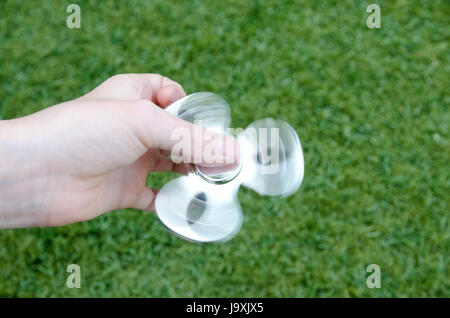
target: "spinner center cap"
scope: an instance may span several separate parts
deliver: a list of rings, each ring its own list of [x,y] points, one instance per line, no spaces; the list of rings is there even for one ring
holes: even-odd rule
[[[235,163],[231,164],[227,164],[215,167],[207,167],[198,165],[194,165],[194,170],[195,174],[199,176],[204,180],[210,183],[215,184],[224,184],[229,182],[235,179],[239,175],[242,166],[241,163]]]

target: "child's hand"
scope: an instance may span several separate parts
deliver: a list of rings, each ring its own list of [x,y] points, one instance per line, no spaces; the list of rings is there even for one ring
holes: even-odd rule
[[[186,172],[186,164],[175,165],[168,157],[172,146],[179,141],[171,139],[171,132],[176,128],[182,127],[192,131],[193,125],[171,115],[162,109],[185,95],[182,87],[174,81],[157,74],[129,74],[114,76],[86,95],[74,100],[53,106],[32,115],[14,120],[0,121],[0,228],[12,228],[34,226],[57,226],[89,219],[111,210],[131,207],[143,210],[152,210],[156,192],[145,185],[148,171],[165,171]],[[223,153],[235,151],[235,139],[214,133],[218,150]],[[187,152],[182,155],[185,162],[189,162],[193,154]],[[192,141],[192,145],[201,146],[203,141]],[[230,150],[220,149],[224,145]]]

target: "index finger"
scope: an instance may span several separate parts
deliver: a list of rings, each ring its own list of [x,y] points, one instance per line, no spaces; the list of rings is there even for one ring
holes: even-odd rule
[[[149,100],[162,107],[165,107],[176,100],[186,95],[181,85],[178,83],[164,76],[157,74],[120,74],[109,78],[89,93],[79,98],[83,100],[125,100],[129,101],[140,100]]]

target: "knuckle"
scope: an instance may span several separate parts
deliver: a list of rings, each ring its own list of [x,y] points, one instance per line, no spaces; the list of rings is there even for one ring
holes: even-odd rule
[[[129,81],[133,79],[133,74],[117,74],[107,79],[107,81],[112,82],[118,82],[123,83],[125,81]]]

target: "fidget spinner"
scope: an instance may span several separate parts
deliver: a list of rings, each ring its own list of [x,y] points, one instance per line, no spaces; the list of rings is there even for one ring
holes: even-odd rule
[[[159,192],[155,200],[155,209],[160,220],[171,231],[184,239],[195,242],[211,242],[228,240],[238,233],[242,225],[243,217],[237,194],[241,185],[251,189],[262,195],[279,196],[285,197],[295,192],[301,184],[304,172],[304,160],[300,140],[294,129],[284,121],[270,118],[266,118],[254,122],[236,136],[240,151],[240,162],[227,171],[211,172],[193,163],[188,174],[172,180],[165,184]],[[217,133],[227,134],[230,123],[230,107],[220,96],[207,92],[200,92],[186,96],[167,107],[166,111],[177,117],[192,123],[201,123],[202,127]]]

